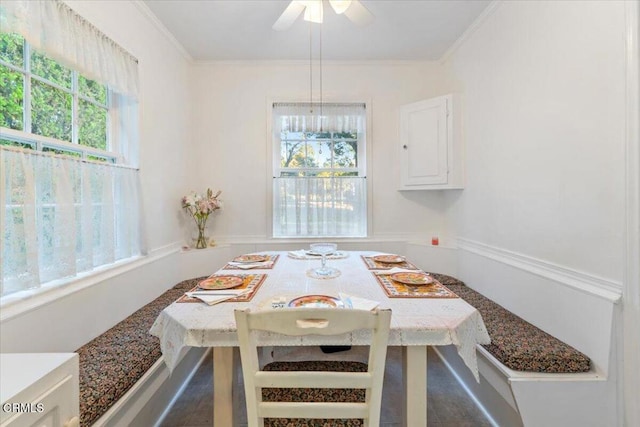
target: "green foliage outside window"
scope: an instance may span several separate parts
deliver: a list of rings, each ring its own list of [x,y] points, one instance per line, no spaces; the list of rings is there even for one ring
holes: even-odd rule
[[[105,86],[95,81],[90,80],[80,75],[78,77],[79,93],[105,106],[107,102],[107,90]]]
[[[45,83],[36,80],[32,80],[31,93],[32,133],[65,141],[71,142],[72,138],[72,119],[71,115],[72,99],[71,95]]]
[[[82,76],[40,53],[33,50],[25,59],[25,41],[20,35],[3,33],[0,36],[0,126],[106,151],[109,151],[107,134],[108,118],[108,91],[106,86]],[[25,102],[29,102],[31,116],[25,125]],[[25,93],[25,87],[30,87],[30,93]]]
[[[31,52],[31,72],[35,75],[43,78],[64,88],[71,89],[72,81],[72,71],[64,67],[53,60],[35,51]]]
[[[24,57],[23,38],[16,34],[9,34],[5,33],[0,35],[0,60],[4,61],[17,67],[22,68],[24,63]]]
[[[0,65],[0,126],[18,130],[23,130],[24,125],[23,120],[23,99],[24,95],[23,76],[21,73],[15,72],[3,65]]]
[[[107,119],[105,110],[93,104],[83,100],[79,100],[79,128],[78,143],[87,146],[107,150],[107,137],[106,133],[107,125]]]

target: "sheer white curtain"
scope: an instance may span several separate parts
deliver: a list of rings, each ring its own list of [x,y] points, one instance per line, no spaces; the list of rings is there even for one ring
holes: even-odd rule
[[[274,179],[274,237],[365,237],[367,232],[366,191],[366,180],[362,177],[282,177]]]
[[[71,68],[75,69],[88,78],[102,82],[119,92],[134,97],[138,95],[138,68],[136,59],[60,0],[13,0],[0,2],[0,22],[3,32],[14,32],[20,34],[37,50]]]
[[[145,253],[138,168],[138,65],[136,59],[60,0],[35,1],[29,0],[13,0],[0,2],[0,22],[3,32],[14,32],[23,36],[30,46],[90,79],[98,81],[108,86],[110,95],[109,118],[109,150],[117,160],[116,164],[95,162],[39,151],[0,146],[0,198],[4,203],[0,218],[2,229],[0,296],[40,286],[45,283],[74,276],[117,261]],[[21,137],[39,146],[42,141],[37,134]]]
[[[283,140],[291,137],[291,133],[317,133],[309,141],[319,135],[324,138],[329,134],[336,138],[334,144],[340,140],[335,133],[356,135],[356,165],[352,167],[327,167],[323,165],[293,168],[275,167],[273,197],[273,237],[364,237],[367,233],[367,192],[365,168],[366,125],[366,112],[364,104],[339,103],[331,104],[289,103],[275,103],[273,107],[272,116],[273,142],[277,149],[275,162],[282,166],[281,155]],[[325,156],[314,160],[328,160]]]
[[[0,195],[4,203],[2,218],[4,232],[2,258],[2,294],[5,295],[22,290],[39,287],[43,283],[72,276],[141,253],[141,229],[138,223],[139,213],[139,203],[128,204],[127,200],[140,200],[137,170],[33,151],[1,147],[0,152],[0,163],[2,167]]]

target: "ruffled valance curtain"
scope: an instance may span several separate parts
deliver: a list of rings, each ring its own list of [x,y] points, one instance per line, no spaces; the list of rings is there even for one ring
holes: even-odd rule
[[[277,118],[274,124],[274,131],[278,133],[283,132],[346,132],[363,134],[366,129],[366,114],[365,105],[360,103],[274,103],[273,108],[273,116]]]
[[[65,65],[78,71],[86,77],[100,82],[123,94],[137,98],[138,92],[138,64],[135,58],[60,0],[12,0],[0,2],[0,26],[3,32],[14,32],[23,36],[34,48]]]

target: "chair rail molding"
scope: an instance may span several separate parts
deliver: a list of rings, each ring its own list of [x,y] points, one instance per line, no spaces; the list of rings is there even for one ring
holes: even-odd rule
[[[560,284],[607,300],[615,304],[620,302],[622,294],[622,283],[589,274],[540,259],[532,257],[512,251],[464,238],[457,238],[458,249],[479,255],[554,281]]]

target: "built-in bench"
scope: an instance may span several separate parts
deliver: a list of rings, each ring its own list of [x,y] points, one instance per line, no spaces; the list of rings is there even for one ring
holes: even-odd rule
[[[498,408],[505,403],[513,409],[512,413],[498,409],[499,414],[494,419],[497,424],[512,427],[519,426],[558,426],[599,425],[595,417],[593,423],[569,422],[571,411],[586,411],[589,405],[597,407],[597,396],[605,391],[604,385],[606,378],[596,371],[589,357],[571,346],[545,332],[469,287],[459,280],[450,276],[432,273],[437,279],[480,312],[492,342],[486,345],[478,345],[478,364],[481,377],[480,384],[476,383],[459,362],[453,349],[438,350],[459,378],[492,416],[496,416],[496,411],[486,407],[492,405]],[[480,397],[485,391],[487,383],[492,390],[489,397]],[[545,418],[545,411],[550,415]]]
[[[453,277],[434,274],[447,287],[479,311],[491,338],[491,343],[482,346],[505,366],[516,371],[538,372],[545,373],[566,373],[589,372],[591,368],[590,359],[582,353],[558,339],[545,332],[472,289]]]
[[[149,330],[160,312],[187,291],[195,286],[198,279],[190,279],[179,283],[76,351],[79,355],[80,426],[87,427],[93,425],[118,425],[124,421],[116,415],[107,417],[110,411],[136,387],[140,389],[140,383],[156,381],[155,377],[151,378],[151,372],[165,369],[158,338],[149,334]],[[143,389],[142,394],[149,391]]]

